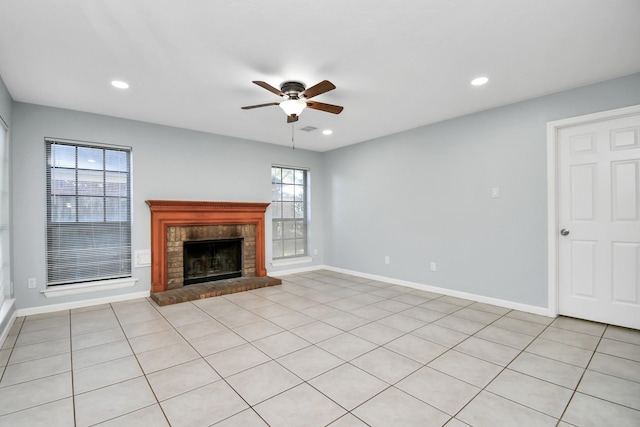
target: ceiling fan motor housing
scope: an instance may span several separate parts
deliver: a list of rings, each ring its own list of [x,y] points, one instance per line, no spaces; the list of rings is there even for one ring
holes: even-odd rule
[[[281,84],[281,91],[291,99],[299,99],[299,94],[305,90],[305,86],[302,83],[293,81],[288,81]]]

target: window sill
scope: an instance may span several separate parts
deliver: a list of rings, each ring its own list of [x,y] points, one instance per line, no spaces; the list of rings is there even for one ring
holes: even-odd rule
[[[313,258],[309,256],[306,256],[302,257],[298,257],[285,259],[275,260],[271,261],[271,265],[275,267],[291,265],[309,263],[313,262]]]
[[[92,282],[75,284],[51,286],[40,292],[48,298],[65,296],[70,295],[101,291],[123,288],[136,286],[135,285],[138,279],[130,278],[106,280]]]

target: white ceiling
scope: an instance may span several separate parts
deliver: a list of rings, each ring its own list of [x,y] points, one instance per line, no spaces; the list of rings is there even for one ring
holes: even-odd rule
[[[241,106],[279,101],[277,96],[251,83],[258,79],[277,87],[285,80],[298,80],[310,86],[327,78],[338,88],[313,99],[346,107],[339,116],[308,109],[301,115],[295,131],[295,147],[324,151],[486,109],[640,71],[640,0],[264,0],[0,0],[0,73],[12,97],[17,101],[97,113],[277,144],[291,145],[291,126],[278,106],[242,111]],[[473,88],[468,82],[481,74],[490,77],[488,85]],[[113,88],[109,81],[121,79],[132,85],[125,91]],[[311,133],[297,130],[306,125],[319,128]],[[323,136],[321,129],[332,128],[334,135]]]

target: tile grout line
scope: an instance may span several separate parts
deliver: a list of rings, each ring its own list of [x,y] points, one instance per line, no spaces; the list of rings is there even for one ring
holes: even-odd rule
[[[155,391],[151,385],[147,376],[138,358],[137,354],[134,350],[132,345],[125,331],[122,323],[119,316],[118,316],[113,303],[110,303],[111,310],[112,310],[125,339],[133,355],[148,386],[155,399],[158,406],[169,426],[171,425],[167,416],[159,400]],[[112,420],[117,418],[137,411],[147,407],[140,408],[139,408],[126,414],[121,414],[111,419]],[[104,420],[99,422],[102,423],[109,420]],[[150,302],[145,298],[147,301],[147,305]],[[149,407],[154,405],[149,405]]]
[[[571,397],[570,397],[565,406],[561,415],[560,420],[563,418],[571,402],[578,391],[577,391],[587,371],[589,366],[595,355],[597,351],[598,346],[599,346],[603,339],[607,329],[608,329],[609,325],[607,325],[603,331],[601,336],[599,338],[597,345],[595,346],[590,358],[585,367],[577,382],[575,387],[572,391]],[[611,402],[614,403],[616,402]]]
[[[551,324],[553,321],[548,324],[533,338],[529,344],[522,349],[518,349],[519,353],[511,359],[511,361],[504,366],[497,375],[494,376],[485,386],[480,388],[480,391],[461,408],[453,417],[454,418],[458,416],[466,407],[478,397],[478,395],[484,391],[491,394],[510,401],[516,404],[537,412],[555,419],[555,417],[528,406],[520,403],[508,398],[493,393],[487,389],[502,373],[506,371],[513,361],[521,355],[526,352],[526,350]],[[510,310],[497,319],[495,320],[461,342],[465,341],[469,338],[476,335],[479,332],[485,329],[489,326],[501,319],[505,317],[515,310]],[[556,424],[560,423],[561,417],[557,419]],[[513,331],[505,329],[512,332],[516,332],[518,331]],[[513,318],[517,320],[521,320],[522,319]],[[499,326],[494,326],[502,329]],[[535,321],[530,323],[536,323]],[[455,378],[461,381],[459,378]],[[514,347],[506,346],[512,348]],[[540,380],[542,379],[536,378]]]
[[[261,415],[252,407],[254,406],[250,404],[246,400],[232,385],[228,383],[227,379],[216,370],[206,359],[191,343],[187,338],[182,335],[172,323],[168,321],[163,313],[159,309],[159,307],[154,307],[175,332],[182,337],[187,344],[198,354],[199,358],[205,362],[220,378],[220,380],[224,381],[225,383],[248,407],[250,409],[262,420],[268,425],[267,421],[263,419]],[[192,305],[212,319],[218,321],[212,315],[205,311],[200,307],[190,301],[185,302]],[[236,413],[232,414],[227,417],[216,422],[215,425],[223,421],[239,414],[247,409],[243,409],[243,410]],[[238,334],[233,330],[226,325],[222,324],[229,330],[245,341],[249,344],[251,343]],[[158,400],[158,404],[163,412],[163,414],[167,420],[168,425],[171,426],[170,421],[166,415],[159,401],[156,396],[156,400]],[[218,381],[218,379],[212,383],[207,384],[197,387],[194,389],[187,392],[181,394],[185,394],[191,391],[199,389],[205,387]],[[244,308],[225,298],[225,300],[235,305],[244,310]],[[270,358],[270,356],[266,354],[259,349],[254,346],[253,347],[262,352],[266,356]],[[153,389],[149,382],[149,386],[153,393]],[[145,379],[146,375],[142,369]],[[231,347],[232,348],[239,347],[237,346]],[[180,395],[171,397],[174,398]],[[265,362],[261,364],[268,363],[269,362]],[[221,297],[225,297],[222,294]],[[155,391],[154,394],[155,397]]]
[[[544,326],[544,328],[536,335],[535,335],[530,343],[522,349],[521,349],[517,356],[514,357],[511,362],[510,362],[502,369],[501,373],[505,371],[504,370],[508,369],[508,367],[517,357],[526,352],[526,350],[536,339],[540,338],[541,334],[549,328],[554,326],[552,325],[555,320],[550,321],[547,325],[539,324]],[[468,337],[464,340],[462,342],[481,331],[483,329],[502,318],[507,316],[509,312],[513,311],[514,310],[510,310],[510,311],[504,314],[499,318],[495,320],[478,331]],[[523,405],[510,399],[507,399],[517,404],[530,409],[539,413],[543,414],[552,418],[556,418],[555,417],[530,407],[526,405]],[[567,364],[566,362],[558,361],[554,359],[549,358],[545,356],[539,356],[550,360],[565,364]],[[549,382],[549,381],[540,378],[534,377],[528,374],[523,374],[542,381],[550,383]],[[591,356],[590,361],[596,353],[597,345],[595,350],[591,350]],[[495,380],[499,374],[497,375],[485,386],[485,388]],[[579,333],[579,331],[574,331],[570,329],[560,328],[569,332],[574,332]],[[583,372],[581,378],[585,375],[584,374],[588,368],[584,367],[586,368],[582,368]],[[560,418],[556,419],[558,424],[561,420],[562,415],[564,415],[564,411]],[[512,317],[515,319],[518,320],[527,321],[516,317]],[[501,329],[506,329],[507,331],[511,331],[511,330],[504,328],[499,327],[501,326],[495,326],[500,328]],[[603,339],[604,334],[603,333],[600,337],[600,341],[599,342]],[[574,394],[576,390],[579,384],[574,387]],[[455,312],[453,312],[446,315],[451,315],[455,313]],[[569,403],[570,403],[571,399],[568,400],[567,407]],[[452,347],[446,351],[449,351],[454,348]],[[572,347],[581,348],[583,347],[572,346]],[[474,400],[472,399],[471,399],[467,404]],[[576,365],[569,364],[567,365],[574,366]],[[487,340],[487,341],[492,342],[494,341]],[[549,384],[553,384],[556,385],[558,384],[551,383]],[[611,325],[607,325],[607,329],[609,326]],[[564,387],[565,388],[569,389],[570,388]],[[430,323],[434,323],[435,321],[434,322],[430,322]],[[531,322],[534,323],[538,323],[536,322]],[[457,310],[455,311],[459,311],[461,310]],[[507,347],[511,347],[509,346],[507,345]],[[486,391],[490,393],[492,392]],[[635,408],[631,408],[629,409],[633,409]],[[472,319],[467,319],[470,320]],[[512,331],[515,332],[517,331]],[[586,334],[589,335],[591,334]]]
[[[607,324],[605,329],[599,337],[598,343],[591,352],[589,360],[584,368],[565,362],[556,360],[545,356],[537,356],[557,362],[580,368],[583,370],[579,380],[574,388],[564,387],[541,378],[538,378],[529,374],[518,372],[529,377],[554,385],[573,391],[572,392],[571,396],[567,401],[562,413],[557,420],[556,425],[560,423],[573,397],[577,392],[579,385],[587,370],[589,364],[595,355],[598,346],[604,337],[605,330],[611,325]],[[580,332],[553,326],[553,323],[561,316],[557,316],[553,321],[546,325],[544,329],[525,347],[520,352],[518,356],[514,357],[510,363],[505,366],[503,370],[490,381],[483,389],[484,390],[503,372],[509,367],[514,360],[522,354],[526,352],[526,349],[534,343],[537,338],[545,339],[540,336],[549,328],[556,328],[571,332],[572,333],[580,333]],[[486,389],[487,392],[506,399],[520,405],[553,418],[556,418],[551,415],[513,400],[494,393]],[[576,348],[583,349],[584,348],[568,344],[566,344]],[[473,398],[467,405],[472,402]],[[536,355],[535,353],[528,353]]]
[[[4,377],[6,373],[6,370],[9,365],[9,361],[10,361],[16,346],[17,340],[19,337],[23,327],[24,327],[24,320],[26,320],[26,316],[22,321],[19,328],[18,327],[18,331],[16,334],[16,340],[13,344],[10,349],[9,356],[7,357],[7,361],[3,368],[2,375],[0,375],[0,383]]]
[[[1,381],[6,373],[6,369],[10,366],[9,361],[16,347],[21,347],[38,344],[44,343],[51,340],[46,340],[21,346],[16,346],[17,341],[22,330],[25,324],[27,316],[24,316],[21,321],[20,326],[16,335],[16,340],[11,347],[9,358],[7,359],[7,363],[4,367],[0,380]],[[20,409],[16,411],[6,413],[1,416],[2,417],[28,410],[44,405],[49,404],[63,400],[69,397],[63,397],[51,401]],[[25,381],[17,382],[13,384],[6,386],[7,388],[10,387],[17,386],[41,379],[46,378],[65,373],[67,371],[60,373],[51,375],[47,375],[29,380]],[[19,365],[23,363],[27,363],[36,361],[42,359],[44,359],[51,356],[44,356],[37,358],[33,359],[29,359],[21,362],[15,363],[12,365]],[[73,406],[73,387],[72,389],[72,395],[70,396],[72,399],[72,404]],[[68,352],[64,352],[56,355],[62,355]],[[50,328],[45,328],[38,331],[49,329]],[[70,310],[62,310],[68,312]],[[58,340],[63,338],[53,339]],[[58,317],[64,317],[62,316],[55,316]],[[67,313],[67,318],[69,315]],[[69,355],[71,353],[69,350]]]
[[[475,398],[491,384],[502,372],[507,369],[508,364],[503,367],[501,371],[497,374],[495,376],[492,380],[483,387],[478,387],[480,390],[452,416],[448,422],[454,419],[461,421],[456,418],[460,412],[462,412],[470,403],[474,401]],[[503,318],[513,310],[509,310],[509,311],[505,313],[490,323],[486,325],[479,330],[472,334],[471,334],[460,342],[451,347],[445,352],[439,356],[435,358],[426,364],[425,363],[425,367],[428,367],[428,364],[445,354],[453,350],[457,346],[466,341],[470,338],[475,336],[479,332],[485,329],[489,326],[498,321],[498,320]],[[435,368],[430,368],[442,373],[443,374],[455,379],[466,383],[476,387],[476,386],[453,376],[445,372],[443,372]],[[454,312],[448,315],[451,315],[456,312],[461,310],[461,309]],[[475,357],[476,356],[467,355],[471,357]],[[523,349],[518,355],[522,353]],[[483,359],[477,358],[480,360],[485,360]],[[516,355],[513,360],[517,357]],[[459,330],[455,332],[460,332]],[[491,362],[485,361],[491,363]]]
[[[352,361],[347,361],[343,359],[343,363],[339,365],[334,367],[329,370],[314,377],[309,380],[304,380],[300,378],[305,383],[333,402],[348,412],[337,419],[343,418],[346,414],[350,414],[359,420],[368,425],[368,424],[355,415],[352,411],[368,402],[377,396],[392,388],[394,388],[405,394],[414,398],[421,401],[421,400],[402,390],[394,386],[404,379],[421,369],[427,366],[432,360],[426,363],[426,364],[418,362],[421,366],[412,371],[399,380],[392,384],[387,383],[386,381],[370,373],[351,363]],[[337,402],[336,402],[320,390],[313,386],[309,381],[322,375],[323,375],[344,365],[349,365],[387,384],[387,386],[382,390],[359,404],[354,408],[350,410],[344,407]],[[376,347],[358,356],[357,358],[370,353],[378,349],[383,348],[396,354],[402,357],[408,357],[383,346],[386,344],[407,335],[410,335],[413,330],[408,332],[397,330],[403,334],[383,344],[372,342],[365,338],[359,337],[361,338],[376,345]],[[390,312],[388,315],[378,319],[373,320],[365,318],[368,322],[364,324],[348,330],[340,329],[342,330],[341,334],[348,334],[352,335],[351,332],[352,330],[357,329],[376,322],[384,318],[399,314],[411,309],[422,306],[419,304],[417,305],[412,305],[408,308],[404,310],[397,312]],[[450,417],[447,423],[453,418],[444,412],[437,408],[426,402],[422,402],[438,411]],[[442,313],[445,314],[442,318],[446,317],[456,312],[466,308],[466,306],[460,306],[459,310],[449,313]],[[369,303],[371,304],[366,304],[358,308],[372,306],[376,303]],[[439,296],[441,297],[433,298],[427,302],[438,300],[437,299],[444,297],[444,295]],[[427,322],[424,326],[429,325],[440,319],[437,319],[431,322]],[[274,397],[287,391],[285,390],[272,397]],[[366,294],[368,292],[360,292],[358,295]],[[319,342],[323,342],[331,339],[331,337]],[[310,345],[317,347],[317,342]],[[351,314],[343,310],[338,309],[340,311]],[[279,363],[276,359],[271,359],[277,363]],[[385,298],[386,301],[393,298]],[[285,366],[281,365],[284,368],[288,370]],[[339,298],[334,301],[342,299],[343,298]],[[444,352],[444,354],[452,348]],[[319,347],[318,347],[322,350],[327,351]],[[415,329],[419,329],[421,326]],[[331,421],[334,422],[338,420],[336,420]],[[355,335],[354,336],[358,337],[359,336]],[[414,360],[409,358],[408,358],[410,360]],[[292,372],[292,374],[297,375]],[[389,328],[396,329],[391,327]],[[441,345],[436,343],[434,344]],[[414,317],[408,316],[412,318]],[[299,337],[303,339],[303,337]]]
[[[431,360],[426,363],[418,362],[421,366],[412,371],[403,377],[392,384],[387,383],[387,382],[371,373],[363,370],[357,366],[352,364],[351,361],[345,361],[341,364],[329,370],[328,372],[346,364],[348,364],[353,367],[362,371],[388,384],[388,387],[386,387],[382,390],[369,398],[351,410],[349,410],[343,407],[343,409],[347,410],[347,414],[350,414],[355,417],[359,420],[368,425],[368,424],[355,415],[352,411],[363,405],[379,395],[392,388],[394,388],[405,394],[414,398],[433,408],[438,411],[441,412],[449,417],[447,423],[451,421],[455,416],[451,416],[445,412],[422,400],[408,393],[401,389],[398,389],[395,385],[416,372],[426,367],[434,360],[453,349],[453,347],[451,347],[438,356]],[[365,319],[369,321],[363,325],[347,330],[342,330],[342,333],[350,333],[350,331],[367,325],[372,324],[384,318],[403,313],[414,308],[421,307],[433,311],[444,314],[445,315],[430,322],[426,322],[425,325],[419,327],[407,332],[398,330],[403,334],[383,344],[379,344],[372,342],[376,347],[364,353],[357,357],[362,357],[363,355],[368,354],[380,348],[383,348],[396,354],[402,357],[408,358],[410,360],[414,360],[391,349],[384,347],[384,345],[408,335],[412,335],[412,332],[422,327],[432,324],[438,320],[449,316],[468,307],[474,303],[472,303],[466,306],[461,306],[456,310],[452,312],[448,313],[444,313],[439,311],[424,307],[421,306],[427,303],[416,304],[418,305],[409,304],[412,306],[403,310],[394,312],[390,312],[390,314],[381,318],[375,320]],[[508,312],[502,315],[489,324],[485,325],[481,330],[485,328],[494,322],[503,317],[507,314],[513,310],[509,310]],[[439,295],[441,296],[428,300],[427,302],[435,301],[442,298],[447,295]],[[310,383],[309,385],[326,397],[333,401],[329,396],[327,396],[321,391],[314,387]],[[371,304],[366,304],[361,307],[372,306],[377,303],[369,303]],[[470,335],[461,342],[465,341],[473,335]],[[383,300],[393,300],[393,298],[388,298],[388,297]],[[325,374],[326,372],[316,376],[315,378]],[[455,330],[442,326],[444,328],[455,331]],[[407,316],[413,319],[417,319],[412,316]],[[360,295],[367,293],[365,292],[361,292]],[[467,320],[473,320],[471,319],[461,318]],[[324,342],[332,338],[327,338]],[[426,340],[424,341],[432,342],[434,341]],[[446,373],[442,373],[448,376],[450,375]],[[335,403],[342,407],[343,406],[335,402]],[[442,345],[437,343],[433,343],[437,345]],[[346,414],[340,417],[339,419],[345,416]],[[365,338],[362,338],[370,342],[371,342]],[[453,378],[459,380],[458,378],[452,377]],[[396,328],[390,327],[394,330]],[[315,346],[317,344],[311,344]],[[457,345],[461,343],[455,344]],[[473,397],[477,396],[477,394]],[[331,422],[335,422],[335,420]]]
[[[69,349],[71,381],[72,401],[73,414],[74,426],[76,426],[77,424],[76,398],[74,376],[73,353],[73,314],[72,310],[68,310],[69,322]]]
[[[331,421],[332,423],[342,418],[348,414],[350,414],[359,420],[368,425],[368,424],[351,412],[354,410],[350,410],[341,405],[323,392],[315,387],[308,382],[311,380],[327,373],[340,367],[345,365],[349,365],[366,373],[373,376],[373,377],[378,378],[354,365],[349,361],[342,359],[342,363],[332,368],[325,372],[321,373],[310,379],[306,380],[300,377],[294,372],[290,371],[287,367],[281,364],[278,360],[273,358],[269,355],[263,352],[266,356],[270,358],[270,360],[276,363],[283,368],[289,372],[294,375],[303,382],[280,392],[260,402],[256,403],[257,405],[277,396],[282,394],[294,388],[304,384],[312,388],[325,397],[346,411],[347,412],[336,419]],[[320,350],[327,351],[316,345],[319,343],[314,343],[309,341],[302,337],[289,330],[291,329],[285,329],[286,332],[289,332],[309,343],[310,345],[301,349],[295,350],[279,357],[283,357],[289,354],[291,354],[304,349],[304,348],[315,347],[319,348]],[[359,327],[361,327],[375,322],[375,320],[365,319],[369,321],[363,325],[353,328],[349,330],[345,330],[337,327],[337,329],[341,330],[341,334],[350,334],[350,331]],[[356,408],[362,405],[376,396],[394,386],[389,384],[388,387],[386,387],[381,391],[374,396],[371,397],[357,406]],[[254,408],[255,405],[251,405],[245,401],[254,412],[264,421],[268,424],[257,412]],[[294,310],[299,313],[299,309],[292,309],[288,307],[282,305],[277,302],[271,301],[275,304],[280,305],[287,308],[291,310]],[[378,346],[374,348],[363,354],[366,354],[378,348],[381,348],[382,346],[375,343],[372,343]],[[262,350],[258,348],[250,341],[247,342],[253,347],[262,352]],[[264,316],[257,315],[273,324],[270,319],[264,317]],[[255,367],[245,369],[237,373],[248,371],[247,370],[255,368]],[[348,312],[341,309],[335,309],[337,310],[349,314]],[[322,305],[330,306],[324,303],[318,303],[315,305]],[[345,298],[343,297],[341,298],[337,298],[332,301],[337,301]],[[329,337],[324,340],[318,342],[323,342],[328,340],[333,337]],[[282,291],[300,297],[305,298],[297,295],[286,291]],[[390,312],[391,313],[387,316],[384,317],[388,317],[397,313]],[[265,362],[255,366],[263,365],[270,362]],[[316,318],[315,321],[319,321],[326,324],[326,323]],[[367,304],[362,307],[374,304],[373,302],[372,304]],[[403,333],[402,337],[408,333]],[[226,383],[231,387],[234,388],[230,384]],[[360,292],[359,294],[364,294],[364,292]],[[386,382],[386,381],[380,379],[381,381]],[[243,309],[244,307],[239,306]],[[338,356],[333,355],[337,358]],[[272,334],[272,336],[277,334]],[[211,367],[215,370],[213,366]],[[225,378],[221,376],[223,379]],[[334,286],[336,285],[331,285]],[[269,298],[264,298],[267,299]],[[229,301],[232,302],[234,301]],[[331,326],[333,325],[328,325]],[[402,332],[404,331],[399,331]],[[265,338],[267,337],[262,337]],[[417,368],[420,369],[422,368]]]
[[[365,404],[376,397],[388,390],[394,388],[407,395],[422,402],[427,405],[444,414],[449,418],[446,423],[448,423],[455,418],[455,415],[452,416],[427,402],[424,401],[403,390],[396,387],[396,383],[397,384],[415,373],[423,368],[428,367],[431,369],[436,369],[428,366],[429,363],[452,350],[454,347],[449,347],[446,351],[434,358],[425,363],[418,362],[421,366],[412,371],[392,384],[390,384],[382,390],[369,398],[351,410],[347,410],[347,413],[355,417],[364,423],[368,425],[368,424],[356,416],[352,411]],[[394,315],[401,314],[409,310],[420,307],[433,311],[444,314],[444,316],[429,322],[425,322],[425,325],[419,327],[407,332],[403,331],[401,335],[383,344],[372,343],[378,346],[357,357],[361,357],[364,355],[372,352],[380,348],[383,348],[396,354],[399,356],[407,358],[410,360],[416,361],[410,358],[391,349],[384,347],[387,344],[408,335],[415,336],[411,333],[416,330],[428,325],[435,324],[435,322],[441,319],[449,316],[469,306],[461,306],[456,310],[452,312],[448,313],[444,313],[437,310],[430,309],[422,306],[427,303],[422,303],[417,305],[409,304],[412,306],[403,310],[391,313],[383,318],[386,318]],[[348,364],[386,383],[387,382],[378,377],[373,374],[363,370],[357,366],[352,364],[351,361],[345,361],[345,363],[341,365]],[[356,329],[363,326],[374,323],[382,319],[382,318],[374,320],[371,320],[364,325],[352,329],[350,330]],[[431,299],[427,302],[435,301],[446,296],[441,294],[441,296]],[[453,377],[446,373],[442,372],[442,373],[455,379],[461,381],[460,379]],[[437,345],[441,345],[443,344],[436,343],[427,339],[424,340],[433,343]],[[440,326],[449,330],[456,331],[445,326]],[[461,342],[465,341],[473,335],[470,335]],[[494,322],[508,313],[507,312],[494,321]],[[376,303],[372,303],[364,306],[371,306]],[[393,300],[393,298],[385,298],[385,300]],[[412,316],[407,316],[413,319],[417,319]],[[481,330],[487,327],[489,325],[485,325]],[[343,331],[343,333],[349,333],[350,331]],[[473,400],[477,395],[476,395],[470,400]],[[415,337],[418,338],[425,339],[420,337]],[[472,320],[470,319],[464,319],[467,320]],[[318,391],[322,393],[319,389]],[[336,369],[337,367],[332,368]],[[394,329],[396,328],[390,327]],[[370,342],[372,341],[366,340]],[[457,345],[461,343],[455,344]],[[319,376],[324,374],[320,374]]]

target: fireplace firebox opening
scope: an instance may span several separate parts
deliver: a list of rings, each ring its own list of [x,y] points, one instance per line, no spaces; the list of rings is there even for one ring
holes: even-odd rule
[[[243,249],[244,238],[189,241],[183,242],[183,251],[184,285],[188,285],[232,278],[242,277],[243,257]]]

